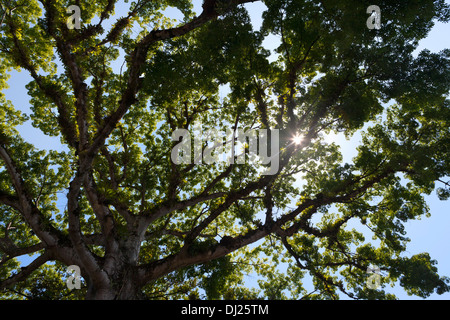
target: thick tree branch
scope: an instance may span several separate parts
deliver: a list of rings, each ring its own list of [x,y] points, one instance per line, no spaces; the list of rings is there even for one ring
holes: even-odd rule
[[[73,123],[70,119],[69,107],[65,103],[63,99],[64,95],[57,85],[46,81],[44,77],[38,75],[35,67],[32,63],[25,47],[18,38],[17,33],[17,27],[11,19],[8,19],[7,22],[13,39],[14,47],[14,51],[12,52],[12,57],[17,63],[21,67],[28,71],[44,94],[54,102],[57,107],[59,115],[58,118],[62,134],[70,146],[77,148],[77,137],[75,128]]]
[[[115,269],[116,259],[119,253],[119,245],[116,239],[116,235],[115,222],[113,216],[108,207],[104,204],[97,191],[94,180],[91,174],[87,174],[84,183],[84,187],[87,197],[101,227],[103,238],[104,236],[105,252],[105,261],[103,268],[106,272],[110,272]]]
[[[4,238],[0,238],[0,251],[4,252],[6,254],[0,261],[0,266],[13,258],[28,254],[31,254],[39,251],[45,248],[45,245],[42,243],[26,247],[17,247],[10,239]]]
[[[59,242],[58,235],[59,232],[47,223],[46,224],[46,219],[39,210],[33,203],[31,198],[29,195],[22,178],[13,160],[4,147],[0,146],[0,157],[4,162],[9,175],[17,195],[17,199],[10,204],[16,206],[19,211],[23,216],[25,220],[39,238],[49,246],[54,246]],[[3,201],[8,200],[8,197],[3,196]]]
[[[71,242],[76,253],[82,263],[84,268],[98,288],[107,288],[110,282],[107,274],[102,268],[94,255],[87,246],[81,230],[80,220],[81,210],[78,199],[80,195],[82,184],[87,174],[82,175],[78,172],[76,176],[70,184],[69,191],[67,198],[67,211],[69,227],[68,229]]]
[[[0,203],[2,203],[14,209],[19,212],[20,212],[20,201],[18,197],[10,194],[1,190],[0,191]]]
[[[40,267],[48,261],[52,259],[52,257],[50,253],[46,251],[41,255],[38,257],[26,267],[22,268],[20,272],[3,281],[0,281],[0,288],[4,288],[15,285],[17,283],[24,280],[34,271]]]

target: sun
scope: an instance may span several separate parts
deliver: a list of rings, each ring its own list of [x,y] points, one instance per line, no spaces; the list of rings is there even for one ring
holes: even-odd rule
[[[298,134],[296,135],[292,138],[293,143],[297,145],[299,145],[303,142],[304,138],[303,135]]]

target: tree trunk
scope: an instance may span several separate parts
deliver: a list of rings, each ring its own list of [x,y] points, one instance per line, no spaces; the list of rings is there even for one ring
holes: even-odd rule
[[[114,261],[104,270],[108,275],[109,283],[105,284],[100,287],[92,281],[86,278],[88,289],[86,295],[86,299],[93,300],[135,300],[142,299],[141,289],[143,284],[139,280],[137,276],[136,269],[140,248],[140,237],[134,235],[130,235],[121,241],[120,242],[120,248],[113,257],[109,257]]]
[[[91,281],[87,281],[88,287],[85,299],[90,300],[138,300],[142,299],[141,289],[142,285],[138,282],[135,276],[132,268],[126,268],[125,271],[120,272],[120,274],[112,277],[110,277],[110,286],[96,287]]]

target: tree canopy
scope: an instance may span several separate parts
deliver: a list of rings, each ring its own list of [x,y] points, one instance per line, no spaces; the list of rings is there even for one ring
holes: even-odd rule
[[[191,0],[138,0],[125,4],[112,0],[0,0],[0,89],[7,88],[10,70],[24,70],[33,79],[26,86],[32,113],[23,113],[0,93],[0,298],[5,299],[232,299],[395,299],[388,286],[397,283],[409,294],[422,297],[449,292],[450,279],[437,273],[437,262],[427,253],[407,255],[405,222],[430,214],[424,195],[436,192],[442,201],[450,196],[449,172],[450,168],[450,48],[435,54],[426,49],[413,56],[420,40],[426,37],[436,21],[449,22],[450,8],[443,0],[376,1],[381,11],[381,28],[368,28],[370,1],[312,0],[204,0],[197,13]],[[171,136],[178,128],[190,133],[191,142],[212,132],[224,142],[227,130],[267,130],[266,144],[273,145],[278,134],[277,172],[263,174],[268,164],[250,160],[251,141],[240,141],[248,161],[194,161],[175,164],[171,153],[181,142]],[[40,150],[22,138],[18,127],[28,120],[46,135],[60,138],[64,151]],[[344,133],[348,138],[363,128],[363,138],[351,163],[344,162],[338,145],[323,138],[329,133]],[[68,266],[79,266],[82,278],[81,289],[70,289],[66,284]],[[264,7],[261,28],[254,28],[247,8],[250,2],[260,3]],[[376,288],[367,285],[368,268],[378,267],[382,280]],[[69,24],[71,4],[80,8],[80,28]],[[263,44],[270,35],[280,39],[273,55]],[[258,286],[249,288],[245,281],[246,274],[257,274]],[[32,255],[31,264],[21,267],[20,256]],[[175,21],[167,11],[176,8],[183,18]],[[206,138],[200,148],[211,147]],[[308,278],[315,290],[308,290]]]

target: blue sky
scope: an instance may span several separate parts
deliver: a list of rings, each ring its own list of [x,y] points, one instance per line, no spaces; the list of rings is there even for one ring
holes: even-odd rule
[[[439,201],[433,192],[430,196],[426,196],[431,214],[429,218],[424,217],[418,221],[410,221],[406,223],[407,236],[411,239],[406,254],[411,255],[427,251],[433,259],[437,260],[439,273],[450,277],[450,233],[448,229],[450,225],[450,201]],[[10,88],[5,90],[6,98],[12,101],[13,105],[24,112],[30,115],[29,100],[25,86],[31,79],[25,71],[20,72],[12,71],[9,82]],[[422,40],[418,51],[426,48],[436,53],[445,48],[450,48],[450,24],[437,23],[426,39]],[[41,149],[63,150],[58,137],[50,137],[46,136],[31,126],[31,121],[17,128],[24,139]],[[342,146],[343,155],[347,161],[351,161],[355,148],[359,141],[358,134],[349,141],[339,136],[335,137],[335,141]],[[261,4],[249,4],[248,7],[256,26],[260,23]],[[392,292],[402,299],[411,299],[415,298],[406,295],[401,288],[394,288]],[[450,293],[443,295],[432,295],[429,299],[450,299]],[[277,38],[271,37],[265,42],[269,47],[273,47]],[[195,5],[196,10],[200,8],[201,1],[196,0]],[[122,15],[125,13],[117,9],[115,14]],[[176,11],[168,11],[174,13]]]

